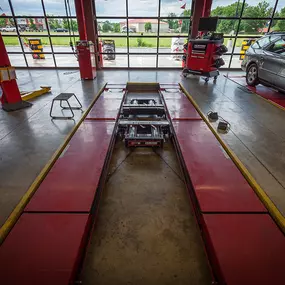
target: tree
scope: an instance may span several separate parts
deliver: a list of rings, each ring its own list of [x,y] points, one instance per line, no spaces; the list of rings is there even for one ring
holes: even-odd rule
[[[167,22],[169,26],[169,29],[174,29],[174,30],[178,29],[179,26],[178,21],[177,19],[167,19]],[[169,12],[168,17],[176,17],[178,16],[174,13],[170,13]]]
[[[235,2],[235,3],[225,6],[219,6],[212,10],[211,12],[211,16],[234,17],[239,17],[241,13],[242,4],[239,2]],[[228,34],[233,31],[236,31],[238,24],[238,20],[233,19],[231,20],[219,20],[217,28],[217,32]],[[244,10],[249,5],[245,3]]]
[[[146,22],[145,25],[145,30],[146,32],[150,32],[152,29],[152,24],[150,22]]]
[[[60,25],[58,19],[50,18],[48,19],[49,27],[50,29],[54,30],[60,27]]]
[[[70,30],[74,32],[77,31],[78,31],[78,24],[76,20],[70,19],[69,18],[69,22],[67,19],[64,19],[63,22],[63,28],[67,29],[68,31],[70,26]],[[59,23],[59,26],[57,27],[62,27]]]
[[[30,23],[30,28],[33,30],[37,30],[37,28],[35,24],[33,19],[31,18],[29,19]]]
[[[103,32],[107,32],[112,31],[112,26],[110,22],[109,21],[105,21],[102,26],[102,30]]]
[[[238,18],[240,15],[242,6],[241,1],[225,6],[219,6],[212,10],[211,16],[236,17],[237,19],[225,20],[219,20],[217,30],[219,32],[225,33],[229,33],[237,30],[238,23]],[[251,6],[245,2],[243,13],[242,17],[255,18],[266,18],[271,17],[273,10],[269,3],[265,1],[261,1],[255,6]],[[247,19],[241,21],[240,25],[239,32],[253,33],[260,32],[258,31],[268,25],[268,20],[245,20]]]
[[[78,31],[78,24],[76,20],[71,19],[70,21],[71,29],[73,32]]]
[[[276,24],[276,26],[275,30],[281,31],[285,31],[285,20],[278,20]],[[280,12],[278,16],[278,17],[282,17],[285,18],[285,7],[283,7]]]
[[[5,27],[6,25],[6,19],[4,18],[0,18],[0,27]]]
[[[182,12],[181,15],[182,16],[187,18],[189,19],[186,19],[182,20],[181,33],[187,33],[189,32],[190,24],[191,11],[190,9],[188,10],[184,10],[183,14]]]
[[[119,33],[120,31],[120,24],[118,23],[114,23],[113,26],[113,30],[115,33]]]
[[[69,29],[69,23],[67,19],[64,19],[63,22],[63,28],[68,29]],[[62,27],[61,24],[60,27]]]
[[[244,17],[260,18],[264,18],[269,17],[272,15],[273,9],[268,2],[265,1],[261,1],[263,2],[259,2],[256,6],[248,6],[245,10],[243,14]],[[249,33],[255,33],[257,32],[268,25],[268,20],[244,20],[242,26],[240,30],[244,30],[244,32]]]

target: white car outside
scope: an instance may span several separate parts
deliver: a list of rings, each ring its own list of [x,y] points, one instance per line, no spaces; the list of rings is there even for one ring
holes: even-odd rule
[[[5,32],[16,32],[16,27],[13,27],[7,26],[5,27],[0,29],[0,31]]]

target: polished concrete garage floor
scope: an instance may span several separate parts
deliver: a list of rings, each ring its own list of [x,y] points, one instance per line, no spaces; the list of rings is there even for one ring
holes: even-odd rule
[[[81,82],[78,71],[32,70],[20,70],[17,72],[20,89],[25,91],[35,89],[42,85],[52,85],[52,93],[35,99],[31,108],[11,113],[0,110],[0,226],[3,224],[23,195],[82,115],[81,111],[75,111],[75,120],[50,120],[49,113],[52,98],[60,92],[72,92],[77,95],[85,110],[104,83],[148,82],[173,83],[182,82],[205,114],[211,110],[218,111],[221,116],[232,124],[229,133],[221,135],[224,140],[241,160],[282,213],[285,214],[285,111],[281,110],[255,95],[240,89],[238,85],[221,75],[215,84],[211,81],[207,84],[200,78],[182,79],[178,71],[109,71],[99,72],[97,80]],[[136,149],[132,152],[117,141],[109,170],[109,175],[103,194],[96,226],[93,232],[80,279],[87,284],[209,284],[210,276],[199,232],[193,216],[176,157],[171,144],[165,144],[164,150]]]
[[[164,143],[164,149],[155,151],[150,148],[138,148],[132,151],[125,148],[123,142],[117,142],[111,162],[108,181],[105,188],[100,207],[98,220],[92,236],[80,280],[87,285],[95,284],[99,285],[112,284],[122,285],[129,284],[140,285],[147,284],[151,285],[162,284],[182,284],[205,285],[211,282],[208,266],[197,224],[191,212],[189,198],[182,179],[176,155],[171,143]]]

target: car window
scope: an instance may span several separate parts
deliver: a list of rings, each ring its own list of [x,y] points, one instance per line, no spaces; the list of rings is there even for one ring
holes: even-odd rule
[[[285,51],[285,39],[282,38],[282,39],[277,40],[276,42],[271,45],[268,49],[268,51],[275,53],[281,54],[283,55]]]
[[[278,38],[278,36],[274,35],[270,35],[272,36],[267,36],[260,39],[253,45],[251,46],[254,48],[262,48],[269,44]]]
[[[261,39],[257,41],[257,46],[258,44],[259,48],[261,48],[266,45],[270,43],[269,37],[263,37],[265,38],[261,38]]]

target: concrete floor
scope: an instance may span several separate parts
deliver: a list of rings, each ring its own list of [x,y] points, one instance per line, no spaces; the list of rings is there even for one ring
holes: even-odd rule
[[[52,85],[52,94],[48,94],[31,101],[35,104],[30,108],[11,113],[7,113],[0,109],[0,226],[4,223],[7,218],[16,205],[45,165],[60,145],[82,115],[81,111],[75,109],[75,120],[62,120],[50,121],[49,112],[52,98],[61,92],[73,92],[77,95],[85,110],[104,83],[104,79],[99,79],[93,82],[86,82],[82,83],[79,79],[79,73],[72,71],[28,71],[20,70],[17,73],[20,90],[26,91],[37,89],[41,85]]]
[[[60,92],[75,92],[85,109],[104,82],[115,83],[125,83],[129,81],[172,83],[182,82],[204,112],[214,110],[231,123],[231,132],[221,136],[241,160],[281,211],[285,215],[285,112],[279,109],[253,94],[241,90],[238,85],[220,75],[215,85],[211,80],[207,85],[203,80],[198,78],[182,79],[178,71],[109,71],[99,72],[96,81],[81,82],[77,71],[33,70],[21,70],[17,72],[20,90],[29,90],[37,88],[41,85],[52,85],[53,93],[34,100],[34,104],[31,108],[10,113],[0,110],[0,225],[2,225],[28,188],[52,155],[82,115],[81,111],[76,111],[75,121],[50,121],[49,112],[52,98]],[[167,166],[161,158],[148,150],[137,150],[129,155],[123,163],[119,164],[127,155],[126,150],[117,145],[110,170],[111,175],[105,189],[98,222],[88,253],[82,277],[88,285],[95,281],[99,284],[113,284],[116,276],[116,284],[159,284],[201,284],[207,283],[209,275],[196,226],[193,220],[183,184],[175,173],[179,174],[176,159],[172,156],[171,147],[165,148],[160,154],[171,167]],[[112,258],[107,254],[112,253]]]
[[[151,149],[143,148],[132,151],[125,149],[123,142],[117,142],[110,166],[109,178],[103,193],[99,211],[99,216],[88,250],[81,277],[82,282],[87,285],[96,284],[100,285],[115,284],[119,285],[128,284],[140,285],[147,284],[151,285],[162,284],[190,284],[205,285],[211,282],[209,269],[196,222],[191,212],[188,195],[181,177],[180,171],[175,152],[170,143],[166,143],[163,150],[155,152]]]

